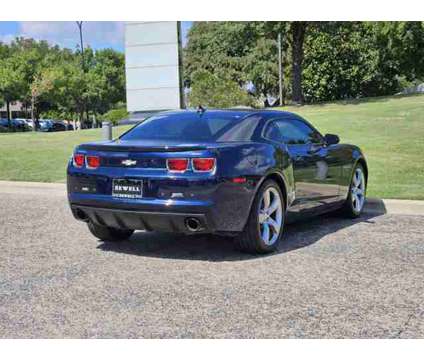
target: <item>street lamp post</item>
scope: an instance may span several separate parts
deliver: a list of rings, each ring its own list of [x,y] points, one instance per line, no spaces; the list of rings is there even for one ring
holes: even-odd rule
[[[278,35],[278,58],[279,78],[279,105],[282,106],[284,105],[283,92],[283,78],[282,59],[282,46],[281,41],[282,43],[281,34],[280,32]]]
[[[79,29],[80,37],[81,56],[82,58],[82,66],[83,72],[85,69],[84,54],[83,37],[82,30],[82,26],[83,22],[82,21],[78,21],[76,22]]]
[[[81,21],[76,21],[76,23],[79,29],[80,39],[81,57],[81,64],[83,72],[85,72],[84,50],[83,41],[82,26],[83,22]],[[82,128],[83,120],[83,111],[80,117],[80,121],[79,130],[83,129]],[[84,111],[84,110],[85,109],[81,110]]]

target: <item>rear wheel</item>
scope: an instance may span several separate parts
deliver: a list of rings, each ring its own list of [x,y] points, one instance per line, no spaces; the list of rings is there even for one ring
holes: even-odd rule
[[[257,254],[262,254],[271,252],[275,250],[282,238],[284,222],[284,199],[279,186],[274,180],[266,180],[258,191],[252,206],[250,214],[247,223],[243,232],[235,239],[235,243],[238,249],[242,251]]]
[[[126,230],[109,227],[103,226],[89,222],[88,227],[90,231],[94,236],[103,241],[114,241],[114,242],[126,240],[133,234],[134,230],[129,230],[131,229]]]
[[[366,183],[364,170],[361,164],[357,164],[354,170],[349,190],[348,196],[345,203],[344,207],[344,211],[346,215],[352,218],[356,218],[360,216],[362,212],[365,203],[366,195]]]

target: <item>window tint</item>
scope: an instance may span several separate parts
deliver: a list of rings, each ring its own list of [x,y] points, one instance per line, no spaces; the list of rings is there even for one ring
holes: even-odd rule
[[[241,115],[236,113],[212,112],[201,114],[193,112],[182,112],[180,113],[171,113],[154,116],[146,120],[128,132],[121,136],[121,140],[168,140],[184,142],[194,141],[199,142],[245,141],[251,138],[260,118],[254,116],[246,118]]]
[[[284,141],[279,127],[277,123],[278,123],[278,121],[274,121],[270,123],[269,123],[264,133],[264,137],[270,140],[278,142],[282,142]]]
[[[265,132],[265,137],[272,140],[276,141],[283,142],[289,145],[302,144],[314,143],[318,143],[322,142],[322,138],[320,134],[303,121],[292,118],[290,119],[285,119],[277,120],[270,124],[268,128]]]
[[[208,122],[209,127],[212,134],[215,134],[221,129],[228,125],[231,120],[232,119],[224,118],[214,118],[214,120]]]

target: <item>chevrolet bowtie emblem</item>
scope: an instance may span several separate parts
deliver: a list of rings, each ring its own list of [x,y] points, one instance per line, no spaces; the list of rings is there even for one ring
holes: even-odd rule
[[[129,166],[135,165],[137,163],[136,160],[125,159],[127,160],[123,160],[121,163],[122,165]]]

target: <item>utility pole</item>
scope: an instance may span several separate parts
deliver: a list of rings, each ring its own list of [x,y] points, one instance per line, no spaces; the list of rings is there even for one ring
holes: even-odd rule
[[[278,35],[278,53],[279,73],[279,105],[282,106],[284,105],[283,92],[283,78],[282,59],[282,46],[281,41],[282,43],[281,34],[280,32]]]
[[[81,64],[83,72],[85,73],[85,69],[84,52],[83,40],[82,27],[83,22],[81,21],[76,21],[76,23],[79,29],[80,39],[81,57]],[[85,103],[84,106],[81,112],[80,119],[79,130],[82,130],[83,120],[83,112],[84,114]]]
[[[82,30],[82,26],[83,22],[81,21],[76,21],[78,28],[79,28],[80,38],[81,55],[82,59],[82,68],[84,72],[85,70],[84,54],[83,37]]]

